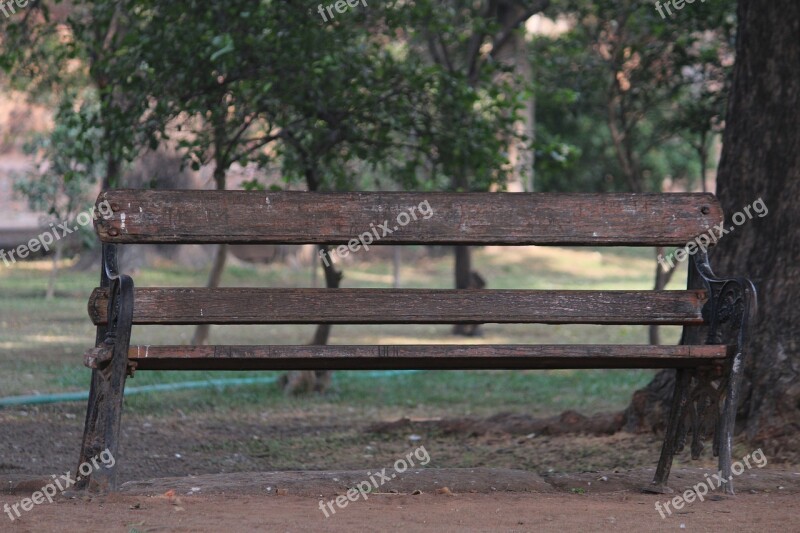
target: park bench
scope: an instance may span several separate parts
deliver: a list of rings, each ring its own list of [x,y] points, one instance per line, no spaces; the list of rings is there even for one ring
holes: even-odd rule
[[[375,245],[442,245],[683,246],[723,222],[722,207],[711,194],[405,193],[399,192],[332,193],[236,191],[167,191],[113,190],[101,193],[97,203],[111,205],[111,217],[96,219],[96,230],[103,245],[101,282],[88,301],[89,314],[97,329],[96,347],[88,351],[84,361],[93,371],[81,456],[82,463],[106,449],[117,455],[125,380],[135,370],[280,370],[676,368],[674,396],[652,490],[665,492],[674,454],[683,448],[691,431],[693,457],[700,456],[704,438],[713,433],[713,449],[723,475],[730,479],[732,439],[743,367],[746,326],[755,306],[755,288],[746,278],[718,279],[712,272],[705,249],[697,249],[689,262],[687,290],[669,291],[631,290],[494,290],[255,288],[135,288],[131,278],[119,272],[118,247],[139,244],[310,244],[352,246],[370,232]],[[449,324],[516,323],[684,326],[680,345],[397,345],[129,346],[132,325],[249,324]],[[96,490],[116,489],[116,467],[95,472],[80,485]],[[429,206],[432,216],[419,217],[421,206]]]

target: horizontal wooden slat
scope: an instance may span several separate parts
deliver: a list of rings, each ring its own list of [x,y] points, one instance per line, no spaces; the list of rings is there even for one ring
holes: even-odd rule
[[[97,203],[107,202],[115,211],[110,219],[98,218],[96,224],[101,241],[117,243],[296,243],[343,244],[363,234],[372,236],[373,244],[631,245],[683,245],[722,221],[722,209],[712,194],[566,194],[544,193],[412,193],[396,192],[330,193],[234,191],[173,191],[113,190],[101,193]],[[391,232],[384,235],[383,224]]]
[[[599,345],[404,345],[382,346],[296,346],[269,345],[265,346],[132,346],[128,356],[141,370],[341,370],[404,369],[523,369],[596,368],[658,368],[707,366],[712,360],[727,357],[730,347],[720,345],[702,346]]]
[[[135,290],[134,324],[306,324],[329,323],[335,324],[442,323],[655,324],[685,325],[703,323],[701,309],[706,299],[705,291],[565,291],[487,290],[384,289],[187,288],[141,288]],[[89,314],[95,324],[107,323],[108,289],[97,288],[89,300]]]

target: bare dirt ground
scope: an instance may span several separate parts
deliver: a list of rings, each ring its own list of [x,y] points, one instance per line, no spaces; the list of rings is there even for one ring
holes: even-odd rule
[[[651,480],[660,445],[659,436],[646,434],[549,435],[547,427],[518,417],[490,417],[484,424],[463,425],[463,421],[400,420],[390,411],[358,412],[323,407],[313,414],[292,410],[267,413],[213,413],[156,417],[132,413],[125,418],[120,456],[121,492],[112,496],[62,495],[52,504],[41,504],[14,521],[0,513],[0,531],[118,531],[129,533],[152,531],[339,531],[357,529],[423,531],[610,531],[800,531],[800,469],[796,465],[797,440],[770,439],[772,447],[763,446],[769,464],[763,469],[751,468],[735,479],[737,494],[733,499],[717,492],[662,519],[655,507],[716,472],[713,458],[690,462],[685,453],[677,458],[670,483],[677,493],[670,495],[646,494],[640,490]],[[50,481],[50,475],[73,470],[81,435],[82,407],[63,405],[0,412],[0,449],[4,450],[0,468],[0,505],[19,502]],[[413,468],[380,488],[326,518],[319,508],[319,500],[330,501],[369,477],[366,468],[390,467],[396,458],[423,444],[432,459],[425,468]],[[752,444],[737,442],[734,455],[738,459],[754,449]],[[526,433],[535,427],[543,433]]]
[[[391,482],[393,493],[370,494],[366,501],[360,498],[326,518],[319,508],[321,498],[327,501],[353,481],[364,478],[366,472],[300,472],[237,474],[156,480],[125,485],[122,493],[104,497],[64,496],[53,504],[40,505],[13,523],[4,517],[0,530],[26,532],[51,531],[123,532],[168,531],[185,532],[402,530],[417,531],[800,531],[797,514],[800,509],[800,474],[779,470],[762,470],[740,478],[737,497],[714,496],[702,502],[696,501],[662,519],[655,509],[655,501],[664,501],[671,496],[640,493],[638,486],[649,478],[653,471],[614,472],[558,476],[558,483],[549,483],[528,472],[486,469],[435,471],[409,471],[407,475]],[[700,470],[675,471],[676,488],[686,487],[702,477]],[[559,488],[575,485],[587,488],[585,493]]]

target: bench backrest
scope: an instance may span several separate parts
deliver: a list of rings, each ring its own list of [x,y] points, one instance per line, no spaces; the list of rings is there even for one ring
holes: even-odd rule
[[[97,202],[108,202],[114,212],[112,218],[97,220],[97,230],[102,242],[125,244],[166,243],[309,244],[343,244],[388,221],[391,234],[378,227],[379,244],[451,244],[633,246],[682,246],[722,221],[722,209],[712,194],[561,194],[539,193],[410,193],[388,192],[336,193],[222,191],[166,191],[114,190],[102,193]],[[397,221],[406,217],[410,218],[403,227]]]
[[[97,203],[107,202],[113,215],[95,222],[101,241],[112,244],[195,243],[280,244],[346,244],[354,239],[363,244],[371,234],[371,244],[567,245],[598,246],[681,246],[723,221],[721,206],[712,194],[399,193],[393,192],[347,193],[113,190],[101,193]],[[137,288],[134,324],[229,324],[336,323],[344,324],[433,323],[665,324],[694,325],[703,323],[702,308],[708,298],[704,290],[664,291],[574,291],[392,289],[269,289]],[[89,313],[95,325],[107,322],[108,289],[97,288],[89,301]]]

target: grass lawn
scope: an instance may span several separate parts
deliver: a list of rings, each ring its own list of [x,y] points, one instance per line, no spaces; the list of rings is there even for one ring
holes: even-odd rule
[[[303,398],[286,398],[274,383],[132,396],[126,403],[126,412],[156,414],[163,412],[208,410],[313,409],[323,405],[369,405],[418,411],[441,411],[452,415],[493,413],[499,410],[545,415],[572,408],[587,413],[624,408],[633,390],[646,384],[654,372],[643,370],[577,370],[569,371],[450,371],[405,373],[378,377],[361,375],[357,372],[336,372],[331,393]],[[0,397],[87,390],[90,373],[82,364],[82,352],[93,344],[94,332],[86,312],[86,299],[99,278],[96,272],[85,273],[65,269],[59,277],[57,298],[47,303],[43,298],[48,275],[49,262],[31,262],[0,269],[0,293],[4,305],[0,309]],[[591,249],[531,247],[513,248],[488,247],[476,250],[473,266],[487,278],[490,288],[529,289],[651,289],[654,265],[652,249]],[[483,327],[484,336],[474,340],[451,337],[449,326],[334,326],[331,344],[432,343],[646,343],[647,328],[639,326],[565,326],[488,324]],[[211,343],[230,344],[303,344],[311,338],[314,326],[214,326]],[[309,286],[310,270],[276,264],[263,266],[235,265],[228,267],[222,284],[226,286],[282,287]],[[452,276],[452,258],[407,260],[401,275],[404,287],[450,287]],[[167,264],[134,273],[137,286],[203,286],[206,270],[192,270]],[[343,287],[391,287],[391,265],[379,261],[346,263]],[[216,378],[270,376],[265,372],[139,372],[128,386]],[[177,327],[134,327],[133,344],[188,344],[193,328]],[[675,343],[680,333],[676,327],[662,327],[663,343]],[[682,289],[686,273],[677,273],[670,289]]]

